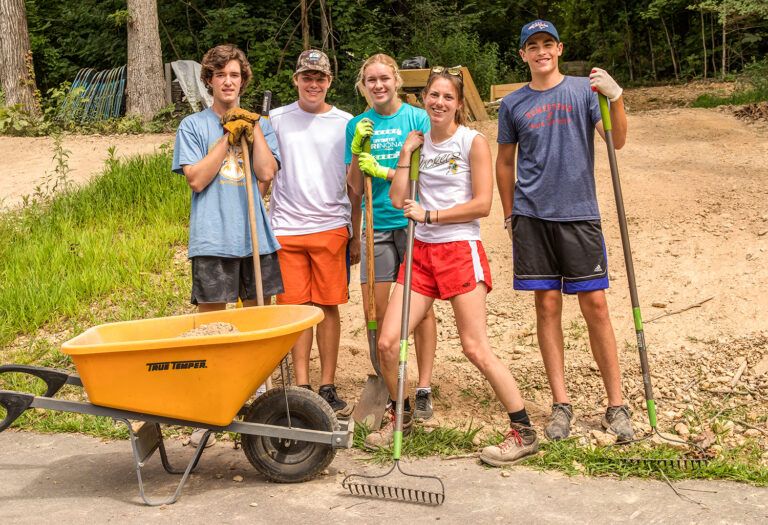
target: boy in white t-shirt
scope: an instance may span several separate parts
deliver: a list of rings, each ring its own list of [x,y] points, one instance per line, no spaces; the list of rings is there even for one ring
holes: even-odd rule
[[[270,119],[280,146],[282,165],[274,179],[269,214],[272,227],[281,247],[278,253],[281,270],[286,277],[284,293],[277,296],[277,304],[312,304],[322,309],[326,318],[317,327],[317,339],[321,365],[321,377],[319,393],[335,411],[345,414],[352,410],[337,394],[334,381],[340,338],[340,321],[338,305],[348,302],[348,264],[358,264],[360,255],[360,236],[358,230],[350,236],[351,224],[360,224],[351,220],[352,209],[360,213],[359,197],[353,207],[347,192],[344,156],[346,125],[353,116],[327,103],[325,98],[332,81],[329,59],[322,51],[309,49],[300,54],[293,78],[300,100],[271,111]],[[292,350],[297,385],[310,389],[309,360],[313,335],[311,327],[302,334]]]

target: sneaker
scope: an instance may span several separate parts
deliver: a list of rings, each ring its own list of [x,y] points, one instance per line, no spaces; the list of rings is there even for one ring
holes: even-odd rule
[[[632,439],[634,435],[634,430],[632,426],[631,413],[626,405],[609,406],[602,420],[602,426],[608,434],[616,436],[618,442],[628,441]]]
[[[198,447],[208,429],[195,429],[190,436],[190,444],[194,446],[194,447]],[[205,449],[211,447],[216,441],[215,435],[211,434],[208,439],[205,445]]]
[[[394,405],[390,405],[384,415],[383,421],[384,425],[380,430],[370,433],[365,440],[365,447],[371,449],[382,448],[386,448],[392,445],[394,441],[395,413]],[[408,435],[411,431],[413,420],[410,413],[404,411],[403,416],[403,436]]]
[[[486,463],[495,466],[503,466],[516,464],[534,453],[538,450],[538,438],[535,430],[531,427],[516,423],[511,423],[510,429],[506,435],[504,441],[497,445],[485,447],[480,454],[480,459]]]
[[[420,421],[426,421],[433,418],[433,408],[431,396],[431,391],[417,390],[415,401],[415,408],[413,412],[413,419]]]
[[[318,393],[331,407],[335,412],[343,411],[347,407],[347,403],[339,398],[336,389],[335,385],[331,384],[327,385],[322,385],[319,389]]]
[[[570,433],[570,428],[575,419],[572,407],[569,403],[554,403],[552,407],[552,412],[549,424],[545,427],[545,434],[550,440],[555,441],[567,438]]]

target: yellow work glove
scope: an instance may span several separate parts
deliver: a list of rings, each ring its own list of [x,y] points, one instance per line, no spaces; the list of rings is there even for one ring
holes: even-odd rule
[[[229,137],[228,141],[231,146],[239,145],[241,137],[245,137],[247,144],[252,146],[254,137],[253,124],[243,119],[239,119],[237,120],[233,120],[225,123],[223,127],[229,131]]]
[[[248,122],[251,124],[258,122],[261,116],[259,114],[250,112],[241,108],[233,108],[225,112],[225,114],[221,117],[220,121],[222,125],[226,124],[228,122],[236,120],[243,120]]]

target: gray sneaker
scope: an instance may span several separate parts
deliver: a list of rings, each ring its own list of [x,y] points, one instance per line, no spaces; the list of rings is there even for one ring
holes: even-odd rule
[[[508,432],[505,436],[504,441],[497,445],[485,447],[480,454],[480,459],[486,463],[495,466],[502,466],[513,465],[523,460],[537,451],[538,447],[538,438],[535,430],[531,427],[516,423],[512,423]]]
[[[369,449],[386,448],[392,445],[394,441],[395,413],[395,407],[390,405],[384,415],[382,429],[371,433],[366,437],[364,445]],[[412,415],[408,412],[403,412],[403,436],[409,435],[412,427]]]
[[[572,406],[567,403],[554,403],[552,407],[552,412],[549,424],[545,427],[545,434],[550,440],[555,441],[567,438],[570,433],[570,428],[575,419]]]
[[[634,437],[634,430],[632,426],[631,413],[626,405],[609,406],[602,420],[602,426],[607,433],[617,437],[618,442],[629,441]]]
[[[415,401],[415,408],[413,412],[413,419],[420,421],[426,421],[433,418],[433,408],[431,396],[431,392],[427,391],[421,391],[417,390]]]

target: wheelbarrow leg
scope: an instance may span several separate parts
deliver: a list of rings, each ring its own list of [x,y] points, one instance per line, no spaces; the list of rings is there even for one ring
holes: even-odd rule
[[[140,494],[144,502],[150,506],[156,506],[172,504],[179,498],[182,490],[191,472],[197,464],[208,440],[213,431],[209,430],[205,433],[199,444],[193,457],[190,461],[173,496],[163,501],[157,501],[148,499],[144,490],[141,469],[144,465],[144,461],[150,456],[141,459],[137,443],[138,439],[130,423],[127,419],[119,418],[114,418],[118,421],[121,421],[126,424],[129,432],[136,469],[137,477],[140,490]],[[181,472],[172,470],[166,456],[161,437],[159,447],[164,469],[169,473],[180,474]]]

